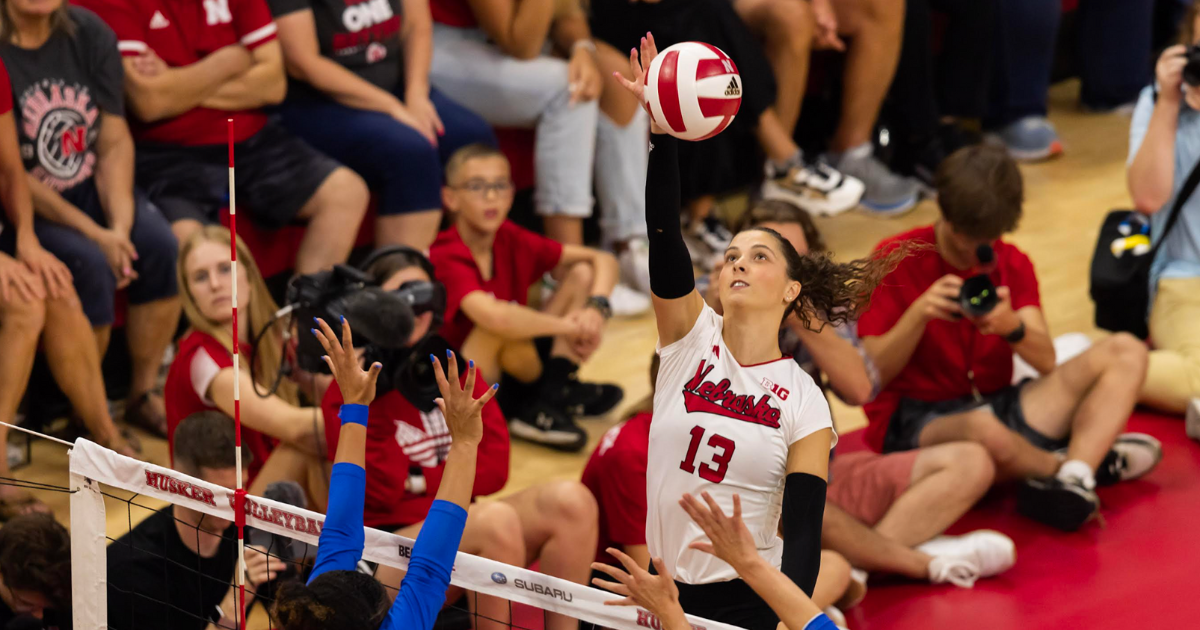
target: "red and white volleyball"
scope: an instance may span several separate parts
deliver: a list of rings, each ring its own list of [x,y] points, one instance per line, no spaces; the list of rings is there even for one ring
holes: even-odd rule
[[[682,140],[703,140],[714,136],[724,130],[733,120],[740,106],[743,89],[740,77],[733,61],[722,51],[714,46],[699,42],[683,42],[669,47],[659,53],[652,62],[645,78],[645,94],[653,120],[669,134]]]

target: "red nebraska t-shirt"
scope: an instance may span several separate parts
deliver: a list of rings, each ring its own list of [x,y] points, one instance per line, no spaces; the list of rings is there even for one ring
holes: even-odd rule
[[[881,451],[890,419],[902,398],[931,402],[950,400],[970,395],[972,390],[968,373],[973,370],[976,386],[983,395],[999,391],[1011,383],[1013,368],[1013,349],[1001,336],[984,335],[967,319],[952,322],[935,319],[928,323],[914,353],[904,368],[865,409],[868,419],[867,444],[877,451]],[[908,308],[937,280],[948,273],[967,279],[974,272],[957,270],[943,260],[933,248],[907,256],[873,293],[871,304],[858,323],[858,332],[861,337],[879,336],[890,330]],[[995,285],[1009,287],[1013,311],[1028,306],[1040,306],[1037,278],[1032,263],[1026,255],[1013,245],[998,240],[994,245],[996,268],[989,276]],[[877,249],[885,249],[905,241],[934,244],[936,240],[933,226],[926,226],[881,241]]]
[[[441,411],[422,412],[395,390],[375,399],[369,407],[365,458],[367,477],[364,511],[364,524],[371,527],[400,527],[423,521],[438,491],[452,439]],[[483,496],[497,492],[506,484],[509,468],[510,444],[506,421],[495,401],[490,401],[483,409],[483,438],[478,449],[477,466],[472,496]],[[337,415],[343,400],[336,381],[327,391],[322,403],[329,460],[335,458],[341,425]],[[478,378],[474,392],[475,397],[482,395],[490,385]],[[424,489],[408,485],[413,478],[423,479]]]
[[[466,28],[475,28],[477,22],[467,0],[431,0],[430,4],[432,16],[435,22],[455,27]]]
[[[240,44],[251,50],[276,38],[276,28],[265,0],[72,0],[77,4],[95,12],[114,30],[118,38],[118,48],[123,56],[135,56],[151,49],[170,67],[181,67],[195,63],[224,46]],[[197,107],[174,117],[153,123],[144,123],[131,118],[131,130],[137,141],[193,146],[223,144],[227,141],[227,118],[234,118],[235,142],[242,142],[257,133],[266,123],[266,115],[258,109],[233,112]]]
[[[175,430],[182,420],[196,412],[219,409],[207,396],[207,391],[217,373],[221,370],[233,367],[232,355],[218,340],[204,332],[191,331],[179,342],[179,350],[168,372],[164,390],[164,399],[168,424],[168,440],[173,463],[173,443]],[[248,468],[251,480],[256,476],[279,441],[243,425],[242,430],[243,444],[254,457]]]
[[[447,288],[447,306],[441,335],[455,348],[459,348],[475,325],[460,308],[463,298],[476,291],[483,291],[492,295],[498,300],[515,302],[525,306],[531,286],[559,264],[563,248],[560,243],[520,227],[510,221],[505,221],[498,229],[493,244],[491,277],[486,279],[455,226],[440,233],[431,248],[430,257],[438,278]]]
[[[584,469],[582,483],[592,492],[599,505],[599,533],[596,560],[603,563],[618,564],[605,550],[609,548],[646,544],[647,491],[646,486],[649,436],[652,414],[642,412],[606,432]]]

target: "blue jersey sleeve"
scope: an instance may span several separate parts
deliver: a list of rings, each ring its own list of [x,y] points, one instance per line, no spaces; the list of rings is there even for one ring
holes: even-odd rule
[[[396,599],[387,617],[381,625],[379,630],[431,630],[445,599],[445,593],[450,581],[452,569],[465,524],[467,513],[462,507],[446,501],[438,500],[433,502],[413,548],[408,570]]]
[[[319,539],[317,557],[308,582],[310,583],[324,572],[332,570],[355,570],[364,546],[363,514],[365,495],[366,474],[363,468],[353,463],[341,462],[333,465],[329,491],[329,504],[326,519]]]
[[[831,619],[823,613],[819,613],[805,625],[804,630],[837,630],[837,627]]]

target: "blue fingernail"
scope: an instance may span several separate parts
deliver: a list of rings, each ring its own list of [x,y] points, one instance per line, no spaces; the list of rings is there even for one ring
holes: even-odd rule
[[[313,319],[314,323],[315,323],[319,324],[319,320],[320,321],[318,317],[314,316]]]
[[[431,353],[429,356],[431,362],[436,362],[436,357]]]
[[[374,362],[373,367],[380,368],[382,368],[382,364],[378,362]]]
[[[345,323],[345,316],[343,315],[341,316],[340,317],[340,321],[341,323]]]
[[[447,358],[450,358],[452,355],[452,351],[448,349],[447,348],[446,353]]]
[[[473,368],[474,367],[474,363],[472,359],[470,362],[469,360],[469,367]]]
[[[312,333],[316,336],[319,336],[319,333],[317,329],[313,328],[314,329],[310,329]]]
[[[494,390],[498,390],[499,384],[500,383],[495,383],[492,385],[492,389]]]

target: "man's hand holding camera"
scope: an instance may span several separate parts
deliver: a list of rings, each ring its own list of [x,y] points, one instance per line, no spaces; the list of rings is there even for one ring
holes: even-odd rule
[[[1007,286],[996,287],[997,302],[994,308],[986,315],[976,318],[970,318],[980,332],[986,335],[998,335],[1006,338],[1013,334],[1022,324],[1022,320],[1012,308],[1011,299],[1011,292]]]
[[[962,317],[963,313],[959,303],[959,297],[964,280],[955,274],[948,274],[941,277],[928,288],[913,305],[927,322],[936,319],[947,321],[956,321]]]

